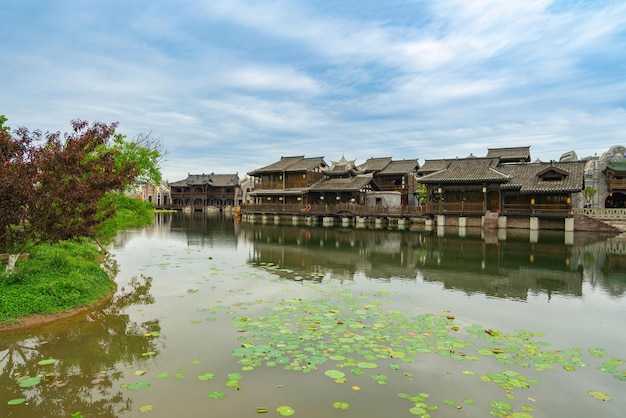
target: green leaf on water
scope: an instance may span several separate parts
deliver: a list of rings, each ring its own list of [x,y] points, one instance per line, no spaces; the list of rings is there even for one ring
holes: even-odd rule
[[[345,402],[340,402],[338,401],[333,403],[333,407],[337,409],[347,410],[349,408],[349,404]]]
[[[283,406],[280,406],[276,409],[279,414],[283,416],[291,416],[295,414],[295,410],[289,406],[285,405],[281,405]]]
[[[399,364],[395,363],[390,363],[388,367],[393,370],[398,370],[402,367]]]
[[[46,360],[42,360],[37,363],[39,365],[48,365],[53,364],[58,360],[54,359],[44,359]]]
[[[415,406],[411,408],[410,407],[409,411],[411,414],[416,415],[422,415],[426,413],[426,410],[423,408],[419,406]]]
[[[371,362],[358,362],[357,365],[360,368],[367,369],[371,369],[376,368],[379,366],[375,363]]]
[[[10,400],[6,403],[9,405],[18,405],[22,404],[26,402],[26,398],[18,398]]]
[[[599,400],[605,401],[609,401],[613,399],[613,398],[605,393],[597,391],[588,391],[587,393],[592,397]]]
[[[588,350],[591,355],[600,358],[604,357],[608,354],[607,353],[604,349],[598,348],[593,348]]]
[[[37,376],[35,377],[31,377],[23,379],[19,381],[19,386],[23,388],[30,387],[37,385],[41,382],[41,377]]]
[[[215,376],[215,375],[211,373],[208,373],[197,376],[199,377],[197,378],[202,381],[207,381],[212,380]]]
[[[133,384],[129,384],[127,387],[127,389],[131,391],[135,391],[143,389],[148,387],[151,385],[150,383],[145,381],[141,381]]]
[[[510,403],[503,401],[492,401],[491,400],[490,405],[493,409],[500,410],[509,411],[513,409],[513,407]]]
[[[226,395],[226,393],[219,391],[214,391],[208,394],[209,399],[210,398],[215,399],[221,399],[225,397]]]
[[[325,375],[334,379],[338,379],[344,377],[345,375],[345,373],[341,371],[335,370],[329,370],[324,373]]]
[[[387,376],[383,374],[373,374],[372,376],[371,374],[371,379],[378,382],[380,384],[386,384],[384,383],[388,380],[388,376]]]

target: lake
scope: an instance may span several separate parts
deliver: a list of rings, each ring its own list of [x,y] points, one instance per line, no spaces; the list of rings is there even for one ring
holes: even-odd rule
[[[89,312],[40,327],[0,333],[0,417],[136,417],[241,417],[264,416],[326,417],[556,417],[621,417],[626,409],[626,238],[548,231],[416,230],[356,229],[248,224],[205,213],[156,214],[154,226],[121,232],[109,249],[117,270],[118,291],[111,301]]]

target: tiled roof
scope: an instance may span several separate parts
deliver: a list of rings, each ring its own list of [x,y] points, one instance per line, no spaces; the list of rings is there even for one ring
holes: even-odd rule
[[[362,174],[354,177],[346,178],[330,178],[326,177],[321,179],[310,187],[310,191],[319,192],[330,192],[334,191],[341,192],[359,191],[364,187],[371,183],[374,190],[379,190],[378,186],[374,183],[372,174]]]
[[[609,168],[615,171],[626,171],[626,160],[622,160],[624,161],[607,161],[607,168]]]
[[[279,161],[264,167],[252,171],[247,174],[252,176],[264,173],[298,171],[306,171],[321,165],[327,166],[322,157],[305,158],[304,156],[295,156],[285,157],[283,156]]]
[[[216,174],[212,173],[210,174],[189,174],[186,179],[170,183],[169,186],[193,186],[209,184],[212,186],[220,187],[229,186],[235,186],[239,184],[239,178],[237,174]]]
[[[419,168],[419,164],[417,159],[413,160],[402,160],[392,161],[383,169],[376,174],[382,175],[405,174],[414,171]]]
[[[321,166],[325,167],[327,165],[322,157],[314,157],[312,158],[304,158],[300,161],[288,167],[283,171],[288,172],[294,172],[307,171],[315,168]]]
[[[523,162],[521,161],[530,162],[530,147],[509,147],[507,148],[488,148],[487,158],[499,158],[501,162],[511,162],[516,161]]]
[[[444,169],[448,167],[450,160],[442,159],[435,159],[433,160],[426,160],[422,166],[418,170],[418,174],[424,174],[433,173]]]
[[[508,183],[501,185],[501,189],[519,189],[521,193],[541,193],[564,192],[577,192],[583,189],[584,171],[585,161],[577,161],[575,162],[559,162],[523,164],[503,165],[500,169],[510,175],[512,179]],[[562,180],[544,181],[540,174],[544,173],[552,167],[556,168],[556,172],[560,171],[568,174]]]
[[[211,177],[210,182],[212,186],[220,187],[235,186],[239,185],[239,179],[238,175],[226,174],[216,174]]]
[[[510,176],[499,170],[497,158],[474,158],[468,158],[451,160],[447,160],[447,164],[442,164],[445,168],[419,178],[419,183],[465,183],[488,182],[507,182]]]
[[[392,161],[392,157],[383,157],[379,158],[370,158],[365,161],[366,162],[362,164],[358,167],[361,171],[372,172],[377,172],[382,170]]]

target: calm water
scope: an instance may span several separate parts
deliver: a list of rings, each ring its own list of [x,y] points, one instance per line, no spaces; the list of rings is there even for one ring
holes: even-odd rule
[[[121,233],[111,250],[118,267],[119,290],[112,301],[93,312],[35,329],[0,333],[0,417],[68,417],[80,411],[85,417],[133,417],[145,414],[155,417],[253,417],[267,409],[267,416],[280,416],[276,408],[287,405],[295,411],[294,417],[408,417],[413,416],[452,417],[514,416],[519,417],[622,417],[626,408],[626,382],[615,377],[626,376],[626,259],[624,239],[552,232],[507,231],[506,235],[483,235],[480,230],[402,231],[236,224],[230,220],[198,214],[161,214],[152,228]],[[20,388],[20,379],[40,375],[42,383]],[[604,402],[587,394],[594,390],[614,398]],[[7,405],[10,399],[27,398],[23,405]],[[53,364],[37,364],[44,359],[57,359]]]

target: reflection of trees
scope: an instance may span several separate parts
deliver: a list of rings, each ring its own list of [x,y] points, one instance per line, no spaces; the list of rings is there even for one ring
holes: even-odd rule
[[[132,400],[124,395],[116,381],[123,377],[119,365],[136,363],[142,357],[142,352],[155,351],[158,339],[145,336],[147,332],[160,331],[159,320],[148,321],[138,324],[132,323],[128,315],[123,313],[124,309],[133,305],[154,303],[154,299],[150,293],[151,277],[132,278],[128,286],[120,290],[109,303],[98,309],[36,329],[14,331],[10,333],[0,334],[0,395],[0,403],[4,405],[12,398],[26,397],[29,404],[4,409],[3,416],[35,417],[52,416],[67,416],[80,410],[85,416],[113,417],[131,409]],[[18,377],[43,375],[42,384],[29,388],[19,388]],[[50,358],[58,359],[54,365],[40,366],[36,362]]]

